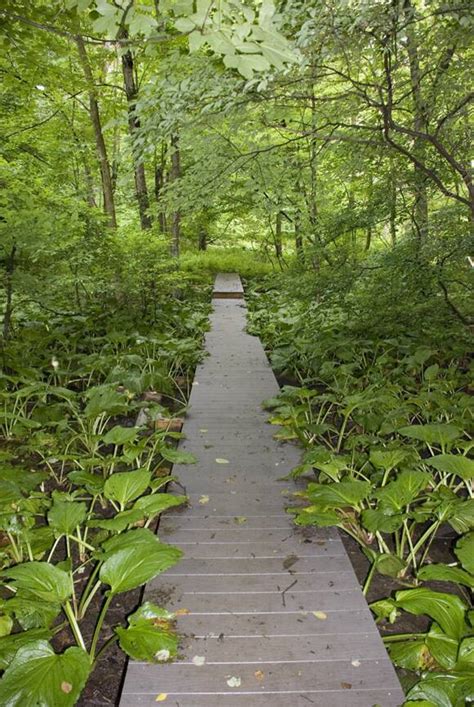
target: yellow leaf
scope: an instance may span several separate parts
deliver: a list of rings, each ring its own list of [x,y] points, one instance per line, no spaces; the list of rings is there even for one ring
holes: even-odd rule
[[[321,611],[312,611],[313,615],[318,619],[322,620],[326,620],[327,619],[327,615],[325,612]]]
[[[167,700],[168,694],[166,693],[162,693],[158,694],[155,700],[157,702],[163,702]]]
[[[221,464],[228,464],[229,462],[229,460],[222,458],[217,458],[215,459],[216,463]]]
[[[264,674],[262,670],[259,670],[255,671],[254,675],[257,680],[263,680],[264,676]]]
[[[204,505],[208,503],[210,499],[208,495],[202,495],[199,500],[199,504]]]
[[[234,520],[237,524],[244,524],[246,521],[247,523],[247,518],[243,516],[239,516],[241,517],[235,517]]]

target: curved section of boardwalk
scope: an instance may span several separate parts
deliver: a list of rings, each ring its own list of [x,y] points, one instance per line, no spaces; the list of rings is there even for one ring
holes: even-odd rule
[[[238,277],[226,275],[217,277],[211,330],[205,342],[209,355],[197,370],[184,430],[187,437],[180,447],[194,453],[200,461],[196,465],[174,468],[190,499],[190,507],[168,514],[161,522],[159,534],[163,540],[182,547],[186,559],[146,587],[145,598],[173,609],[187,609],[190,613],[180,616],[178,629],[183,636],[182,657],[177,662],[161,666],[130,661],[120,703],[121,707],[154,706],[158,694],[166,693],[166,704],[182,707],[290,707],[314,705],[321,707],[394,707],[403,703],[403,693],[337,532],[330,530],[296,530],[285,510],[284,490],[292,485],[279,479],[298,463],[299,449],[288,444],[282,445],[273,440],[275,429],[268,424],[260,401],[278,394],[278,387],[259,340],[245,333],[246,313]]]

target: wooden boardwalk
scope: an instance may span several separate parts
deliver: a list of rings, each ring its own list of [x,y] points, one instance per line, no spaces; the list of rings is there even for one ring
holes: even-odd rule
[[[182,707],[372,707],[395,707],[403,702],[403,693],[337,532],[331,529],[296,529],[284,509],[286,500],[282,493],[293,484],[279,479],[298,463],[300,452],[291,444],[280,444],[272,438],[276,428],[268,424],[260,401],[275,395],[279,389],[259,340],[245,333],[246,312],[243,300],[219,295],[214,301],[212,328],[205,341],[209,355],[197,369],[184,430],[187,437],[180,446],[198,456],[198,464],[174,468],[190,499],[190,507],[164,515],[159,528],[160,538],[184,549],[185,559],[146,587],[145,598],[172,609],[186,609],[190,612],[179,617],[178,628],[183,637],[181,659],[171,664],[153,665],[129,661],[120,707],[137,707],[156,704],[157,694],[166,693],[165,704]],[[216,293],[242,293],[238,276],[217,276]]]

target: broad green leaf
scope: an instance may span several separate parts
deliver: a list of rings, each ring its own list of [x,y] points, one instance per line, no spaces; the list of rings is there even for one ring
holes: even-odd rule
[[[434,591],[424,588],[416,588],[418,589],[404,590],[396,593],[396,605],[409,613],[416,615],[426,615],[433,619],[440,626],[444,633],[453,638],[458,639],[462,636],[466,628],[465,621],[465,613],[467,608],[465,604],[458,596]]]
[[[450,670],[454,668],[456,664],[459,646],[458,640],[446,634],[435,624],[433,624],[426,638],[426,644],[430,653],[439,665],[446,670]]]
[[[388,620],[392,624],[395,622],[399,613],[396,603],[394,600],[388,598],[374,602],[370,604],[370,608],[375,615],[377,620]]]
[[[288,512],[296,513],[295,523],[300,526],[309,526],[313,525],[319,527],[325,527],[336,526],[340,524],[341,520],[336,512],[328,510],[322,510],[317,506],[309,506],[300,510],[299,508],[288,509]]]
[[[458,658],[458,667],[465,666],[474,671],[474,637],[470,636],[463,639],[459,647]]]
[[[429,658],[429,653],[423,639],[419,639],[410,641],[396,642],[387,644],[388,650],[391,658],[395,665],[404,668],[408,670],[417,671],[422,669],[426,669]]]
[[[51,635],[51,631],[44,629],[34,629],[8,635],[0,638],[0,670],[5,670],[6,668],[11,662],[17,652],[21,647],[39,640],[45,640],[49,639]]]
[[[49,628],[61,612],[61,606],[59,602],[50,601],[46,602],[44,599],[40,599],[31,592],[20,590],[13,597],[0,604],[4,610],[13,615],[24,630],[39,628]]]
[[[442,423],[433,423],[435,424],[414,425],[403,427],[398,430],[399,434],[431,444],[445,445],[462,437],[463,433],[458,427],[452,424]]]
[[[166,460],[174,464],[191,464],[196,463],[197,459],[193,454],[177,449],[168,446],[164,446],[159,449],[159,451],[162,457]]]
[[[109,557],[101,567],[99,575],[101,581],[110,586],[111,594],[116,594],[136,588],[147,582],[162,572],[176,564],[183,555],[182,551],[172,546],[159,543],[153,550],[149,546],[139,547],[131,547],[118,551]]]
[[[417,574],[418,579],[425,580],[445,581],[457,583],[474,589],[474,575],[458,567],[452,567],[442,564],[433,564],[422,567]]]
[[[108,431],[102,438],[103,442],[108,445],[110,444],[118,446],[134,441],[137,437],[139,432],[137,428],[133,427],[127,427],[115,426]]]
[[[144,513],[145,517],[149,518],[163,512],[168,509],[182,504],[187,502],[187,497],[185,496],[161,493],[143,496],[136,501],[133,508],[139,510]]]
[[[46,562],[39,562],[35,561],[22,564],[2,571],[1,574],[13,579],[12,585],[17,590],[24,590],[33,593],[37,598],[46,602],[54,602],[62,604],[71,596],[72,590],[70,577],[66,572]]]
[[[43,640],[38,640],[20,647],[0,682],[0,703],[6,707],[74,707],[89,675],[91,667],[89,657],[85,651],[76,647],[68,648],[63,654],[57,655],[48,642]]]
[[[88,492],[94,495],[99,494],[103,491],[104,484],[105,482],[102,476],[81,470],[69,472],[68,477],[69,481],[78,486],[84,486]]]
[[[126,411],[127,405],[126,396],[107,386],[101,386],[94,388],[90,388],[87,393],[88,401],[84,411],[85,417],[95,418],[104,413],[111,415],[118,414]]]
[[[157,477],[152,480],[149,485],[152,490],[156,492],[161,488],[165,486],[169,483],[176,480],[176,477],[170,476],[163,477]]]
[[[113,518],[107,519],[94,519],[88,522],[88,527],[100,528],[114,532],[121,532],[132,525],[145,519],[145,513],[137,507],[117,513]]]
[[[153,551],[159,541],[156,535],[148,529],[144,528],[135,528],[137,529],[128,530],[110,538],[103,543],[100,549],[96,554],[97,559],[101,561],[106,559],[116,552],[120,550],[137,547],[144,547],[149,546]]]
[[[53,528],[57,535],[73,535],[77,527],[83,523],[87,515],[87,505],[83,502],[72,502],[55,499],[53,505],[47,515],[49,525]]]
[[[455,553],[465,570],[474,575],[474,532],[470,532],[458,540],[455,547]]]
[[[426,464],[444,473],[450,474],[454,474],[467,481],[473,479],[474,479],[474,461],[462,455],[446,454],[442,454],[424,460]]]
[[[383,553],[383,554],[378,555],[375,562],[377,571],[383,575],[393,577],[395,578],[403,576],[406,569],[406,563],[396,555]]]
[[[354,507],[358,507],[363,500],[367,499],[371,492],[371,485],[369,482],[354,480],[326,484],[308,483],[307,494],[309,499],[313,504],[317,503],[323,506],[334,507],[342,507],[347,506]]]
[[[375,467],[380,468],[386,471],[390,471],[400,465],[411,453],[405,449],[401,449],[385,450],[371,449],[369,456],[370,461]]]
[[[117,501],[122,509],[131,501],[144,493],[150,484],[151,478],[151,472],[144,469],[128,472],[118,472],[111,475],[104,484],[104,494],[106,498]]]
[[[399,529],[402,526],[405,515],[398,513],[388,512],[387,509],[365,509],[361,515],[363,526],[372,533],[381,532],[391,533]]]
[[[439,674],[429,674],[419,682],[409,691],[407,696],[409,700],[426,700],[438,707],[466,707],[466,700],[474,700],[474,677],[468,674],[451,672],[449,675]]]
[[[11,617],[7,615],[0,615],[0,638],[7,636],[10,634],[13,627],[13,621]]]
[[[474,528],[474,499],[467,499],[463,501],[459,500],[453,507],[452,511],[449,515],[447,519],[449,523],[453,528],[457,532],[461,534],[465,533]]]
[[[162,662],[175,657],[177,653],[178,639],[173,625],[174,615],[159,607],[147,602],[128,618],[129,625],[126,629],[121,627],[115,629],[118,636],[121,648],[131,657],[135,660],[154,662]]]
[[[380,509],[387,509],[394,513],[406,510],[406,507],[416,499],[422,490],[427,487],[432,478],[429,473],[415,470],[411,471],[406,470],[400,473],[396,479],[374,493],[374,497],[378,499]]]

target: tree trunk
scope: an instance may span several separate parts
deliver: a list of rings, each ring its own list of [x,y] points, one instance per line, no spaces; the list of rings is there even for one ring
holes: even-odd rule
[[[104,201],[104,210],[108,217],[109,221],[109,226],[113,228],[117,226],[112,182],[110,169],[105,142],[103,135],[96,91],[93,77],[84,42],[81,35],[77,35],[75,39],[78,50],[79,58],[82,70],[87,84],[89,97],[89,112],[94,131],[97,151],[99,160]]]
[[[278,260],[281,260],[283,251],[282,246],[282,215],[281,211],[278,211],[276,216],[275,237],[275,253]]]
[[[412,26],[415,12],[410,0],[404,0],[404,10],[406,21],[406,44],[409,63],[411,88],[413,100],[413,108],[414,112],[413,125],[414,131],[422,133],[427,132],[426,116],[424,103],[421,90],[421,71],[416,36]],[[428,178],[422,170],[414,165],[414,219],[418,238],[420,243],[426,240],[429,225],[427,184]],[[414,151],[420,162],[425,163],[425,143],[422,137],[414,139]]]
[[[166,146],[163,142],[161,151],[160,162],[157,161],[156,153],[155,151],[154,170],[154,194],[156,202],[159,206],[158,219],[161,233],[165,234],[167,231],[167,225],[166,214],[161,202],[161,196],[165,183]]]
[[[198,249],[201,251],[206,251],[207,249],[207,233],[205,228],[201,227],[199,232],[198,245]]]
[[[180,250],[180,229],[181,215],[179,209],[177,209],[172,213],[171,224],[171,253],[173,257],[179,258]],[[176,134],[171,137],[171,166],[170,179],[172,183],[180,179],[181,173],[179,143],[179,138]]]
[[[295,248],[297,257],[299,261],[304,262],[304,258],[303,241],[301,230],[301,221],[300,214],[296,212],[294,223],[294,228]]]
[[[138,94],[138,90],[134,74],[134,65],[132,53],[129,49],[122,56],[122,67],[125,91],[127,99],[128,109],[128,118],[129,132],[132,142],[132,149],[134,165],[135,185],[135,189],[139,212],[142,231],[150,228],[152,224],[149,212],[149,200],[146,182],[145,166],[134,144],[134,139],[140,128],[140,121],[136,113],[136,103]],[[127,38],[129,33],[123,31],[120,36]]]

